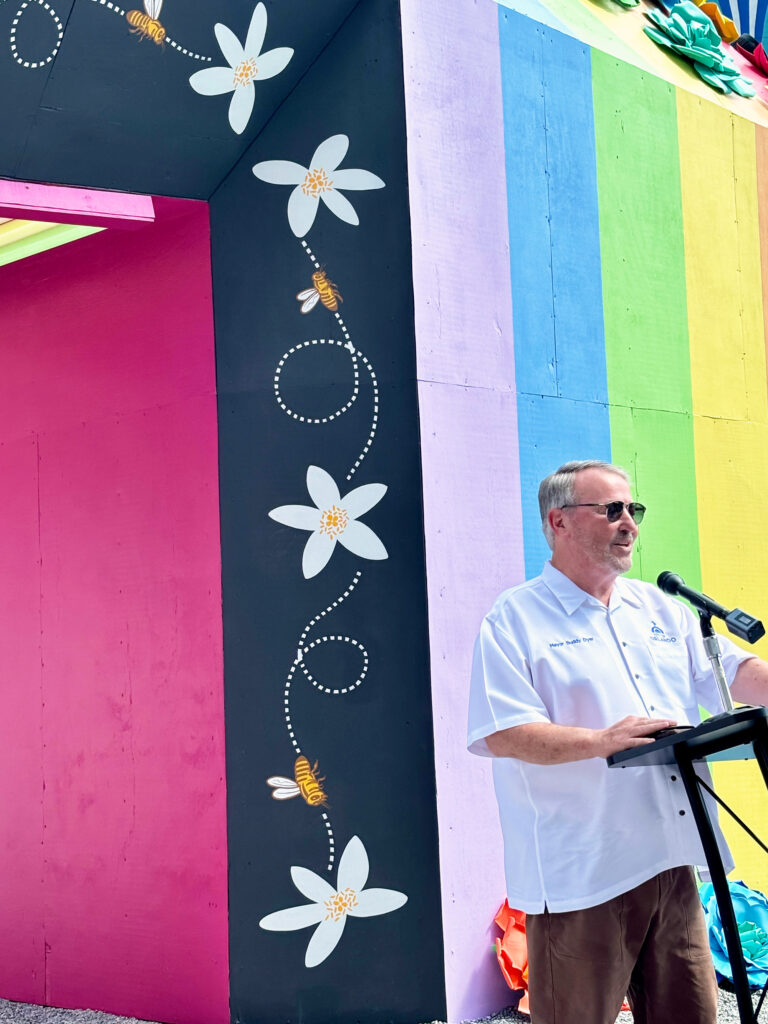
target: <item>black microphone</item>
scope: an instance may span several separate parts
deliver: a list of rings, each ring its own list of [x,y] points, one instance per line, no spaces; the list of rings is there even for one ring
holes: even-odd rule
[[[663,591],[671,595],[681,595],[698,611],[707,616],[713,616],[724,620],[729,631],[736,636],[750,643],[754,643],[765,634],[765,628],[760,620],[737,608],[730,611],[710,597],[689,587],[679,575],[666,571],[658,576],[657,585]]]

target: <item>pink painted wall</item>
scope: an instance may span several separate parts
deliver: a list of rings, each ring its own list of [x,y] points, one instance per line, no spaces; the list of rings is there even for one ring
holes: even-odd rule
[[[509,1005],[512,1000],[489,948],[499,932],[490,922],[505,895],[501,839],[489,763],[465,752],[468,683],[473,642],[482,617],[500,591],[524,578],[514,366],[497,7],[493,2],[423,0],[402,5],[411,208],[430,632],[448,1021],[477,1018]]]
[[[0,478],[3,484],[0,578],[0,997],[67,1007],[89,1007],[157,1021],[212,1024],[228,1022],[227,873],[216,406],[207,204],[158,199],[156,224],[96,235],[0,269]]]

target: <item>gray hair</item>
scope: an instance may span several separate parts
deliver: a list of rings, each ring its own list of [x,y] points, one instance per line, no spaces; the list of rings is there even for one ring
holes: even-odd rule
[[[548,512],[553,509],[575,503],[575,479],[577,474],[588,469],[597,469],[614,473],[624,479],[627,483],[631,483],[629,476],[623,468],[601,460],[568,461],[544,479],[539,486],[538,498],[543,532],[550,548],[554,549],[554,536],[548,520]]]

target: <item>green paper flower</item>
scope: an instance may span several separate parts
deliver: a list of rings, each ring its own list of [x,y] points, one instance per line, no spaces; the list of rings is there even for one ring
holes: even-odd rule
[[[646,15],[653,23],[654,27],[644,26],[644,32],[655,42],[690,60],[695,70],[706,83],[724,93],[734,92],[745,97],[753,97],[756,91],[749,81],[742,77],[739,71],[726,56],[721,46],[720,38],[711,19],[690,0],[684,0],[673,7],[668,18],[656,10],[647,11]]]

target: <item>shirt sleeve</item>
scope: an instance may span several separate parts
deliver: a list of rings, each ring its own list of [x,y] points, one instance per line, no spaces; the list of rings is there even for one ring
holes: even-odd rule
[[[468,733],[468,750],[481,756],[493,756],[484,738],[500,730],[533,722],[550,722],[547,709],[533,686],[528,661],[521,647],[493,622],[485,618],[475,644],[470,689]]]
[[[701,705],[713,714],[723,711],[720,695],[711,665],[704,646],[697,617],[690,609],[681,604],[684,615],[687,643],[694,687],[697,699]],[[733,684],[736,673],[741,663],[756,656],[740,648],[728,637],[718,633],[718,637],[724,670],[729,687]]]

